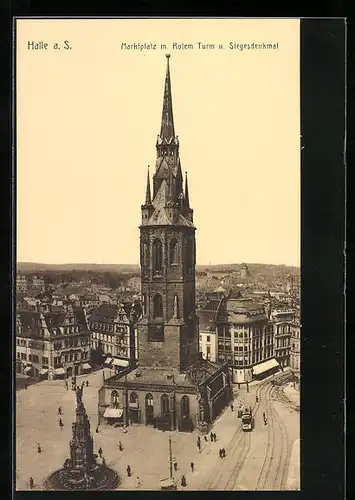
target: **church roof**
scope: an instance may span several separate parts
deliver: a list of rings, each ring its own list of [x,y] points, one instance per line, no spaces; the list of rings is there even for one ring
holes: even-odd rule
[[[181,373],[176,369],[168,369],[161,367],[139,367],[127,374],[127,383],[131,384],[138,383],[136,384],[161,385],[173,388],[174,386],[187,387],[194,387],[194,385],[185,373]]]

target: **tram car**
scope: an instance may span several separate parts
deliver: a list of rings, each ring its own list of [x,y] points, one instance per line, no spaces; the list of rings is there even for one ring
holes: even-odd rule
[[[253,428],[253,419],[251,407],[244,407],[243,410],[241,420],[242,418],[242,430],[245,432],[251,431]]]

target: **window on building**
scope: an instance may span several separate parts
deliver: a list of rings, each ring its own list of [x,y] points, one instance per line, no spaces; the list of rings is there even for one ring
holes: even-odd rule
[[[26,354],[27,353],[21,353],[21,358],[22,360],[26,360],[27,359]]]
[[[211,340],[211,338],[208,334],[207,336],[207,342],[210,342]]]
[[[169,256],[169,260],[170,264],[178,263],[176,262],[178,261],[177,254],[178,248],[178,244],[176,239],[173,239],[170,243]]]
[[[167,395],[165,394],[163,394],[161,398],[161,415],[163,416],[167,416],[169,413],[169,399]]]
[[[191,273],[192,272],[194,257],[194,249],[193,242],[191,238],[187,238],[185,246],[185,264],[187,273]]]
[[[154,241],[153,246],[153,272],[156,273],[160,273],[162,270],[162,245],[161,241],[157,239],[157,240]]]
[[[146,396],[146,406],[151,407],[155,406],[154,405],[153,397],[151,393],[148,393]]]
[[[21,353],[17,352],[17,358],[20,359],[20,354]]]
[[[132,405],[133,402],[133,405],[138,405],[138,397],[136,392],[132,392],[130,395],[130,400],[129,400]]]
[[[187,418],[190,416],[189,399],[186,395],[182,397],[181,402],[181,414],[182,418]]]
[[[153,317],[156,318],[162,318],[163,316],[163,309],[162,298],[160,294],[156,294],[154,297],[153,302]]]

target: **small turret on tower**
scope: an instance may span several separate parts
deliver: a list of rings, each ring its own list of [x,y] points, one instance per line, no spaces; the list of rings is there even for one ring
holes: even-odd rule
[[[154,210],[154,208],[152,204],[151,195],[150,181],[149,164],[148,166],[147,177],[146,192],[145,203],[141,206],[142,218],[142,224],[147,223],[152,214]]]

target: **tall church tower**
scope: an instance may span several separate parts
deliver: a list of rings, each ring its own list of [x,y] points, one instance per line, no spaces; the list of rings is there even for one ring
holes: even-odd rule
[[[195,227],[193,223],[193,211],[190,206],[187,176],[183,187],[183,178],[179,153],[179,140],[174,127],[169,61],[170,55],[167,55],[167,65],[164,92],[161,128],[156,144],[157,155],[152,190],[150,180],[150,173],[148,168],[145,203],[141,207],[140,243],[141,289],[143,305],[143,316],[138,325],[139,366],[154,366],[182,370],[192,363],[198,354],[198,326],[195,308]]]

